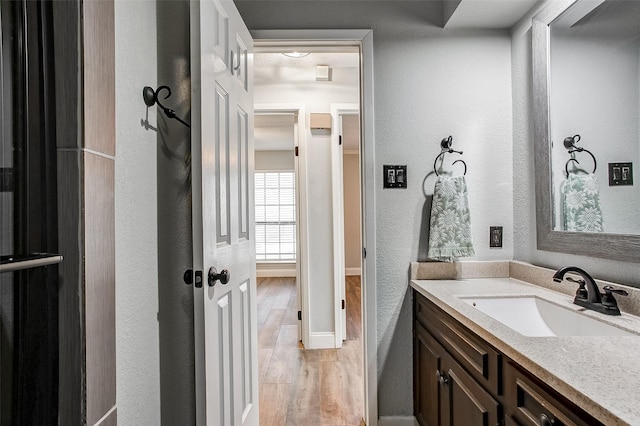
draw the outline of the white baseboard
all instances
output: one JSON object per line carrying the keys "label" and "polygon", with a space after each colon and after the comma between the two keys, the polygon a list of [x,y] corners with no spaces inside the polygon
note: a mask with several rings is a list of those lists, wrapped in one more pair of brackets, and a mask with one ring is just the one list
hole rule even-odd
{"label": "white baseboard", "polygon": [[256,277],[296,277],[296,265],[294,264],[289,265],[267,264],[257,264],[256,271]]}
{"label": "white baseboard", "polygon": [[348,276],[360,276],[361,274],[361,268],[359,267],[349,267],[345,268],[345,275]]}
{"label": "white baseboard", "polygon": [[418,426],[418,423],[414,416],[381,416],[378,420],[378,426]]}
{"label": "white baseboard", "polygon": [[310,332],[309,346],[305,349],[330,349],[335,348],[335,332]]}

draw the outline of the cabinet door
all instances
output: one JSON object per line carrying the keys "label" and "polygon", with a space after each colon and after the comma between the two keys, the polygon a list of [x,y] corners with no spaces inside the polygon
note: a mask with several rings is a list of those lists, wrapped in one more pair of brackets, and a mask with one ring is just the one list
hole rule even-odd
{"label": "cabinet door", "polygon": [[440,401],[439,382],[438,380],[440,376],[442,357],[445,352],[441,345],[416,321],[415,326],[414,351],[414,414],[420,425],[427,426],[439,426],[439,411]]}
{"label": "cabinet door", "polygon": [[445,355],[442,360],[442,365],[444,369],[444,383],[442,387],[442,424],[454,426],[497,426],[502,416],[500,404],[487,392],[456,362],[449,355]]}
{"label": "cabinet door", "polygon": [[520,426],[511,416],[507,415],[505,415],[505,423],[504,421],[505,426]]}

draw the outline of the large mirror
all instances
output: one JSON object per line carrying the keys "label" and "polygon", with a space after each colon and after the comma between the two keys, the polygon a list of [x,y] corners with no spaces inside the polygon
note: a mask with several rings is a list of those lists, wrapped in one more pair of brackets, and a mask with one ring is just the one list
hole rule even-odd
{"label": "large mirror", "polygon": [[640,2],[620,0],[565,0],[552,2],[533,19],[534,134],[536,149],[536,201],[538,240],[538,249],[631,261],[640,261],[640,181],[632,178],[640,164]]}

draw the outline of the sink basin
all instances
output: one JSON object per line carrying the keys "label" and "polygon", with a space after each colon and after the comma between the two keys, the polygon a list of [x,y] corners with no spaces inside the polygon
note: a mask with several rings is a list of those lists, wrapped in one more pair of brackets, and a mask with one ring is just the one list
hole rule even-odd
{"label": "sink basin", "polygon": [[637,336],[635,334],[586,316],[579,313],[534,296],[525,296],[523,297],[482,297],[460,298],[465,302],[521,334],[527,336]]}

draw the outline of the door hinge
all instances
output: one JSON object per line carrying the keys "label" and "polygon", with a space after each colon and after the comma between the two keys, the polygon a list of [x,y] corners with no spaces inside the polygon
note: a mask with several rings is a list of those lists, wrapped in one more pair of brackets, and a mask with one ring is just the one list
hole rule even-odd
{"label": "door hinge", "polygon": [[300,310],[297,312],[298,320],[301,321],[302,319],[302,312]]}
{"label": "door hinge", "polygon": [[346,302],[343,298],[342,300],[342,304],[341,302],[342,308],[342,310],[345,310],[346,308]]}
{"label": "door hinge", "polygon": [[363,258],[366,259],[367,251],[366,253],[366,248],[363,247]]}
{"label": "door hinge", "polygon": [[300,147],[296,146],[294,152],[295,150],[295,154],[294,154],[296,157],[299,156],[299,148]]}
{"label": "door hinge", "polygon": [[342,145],[342,135],[340,135],[339,138],[339,145]]}

